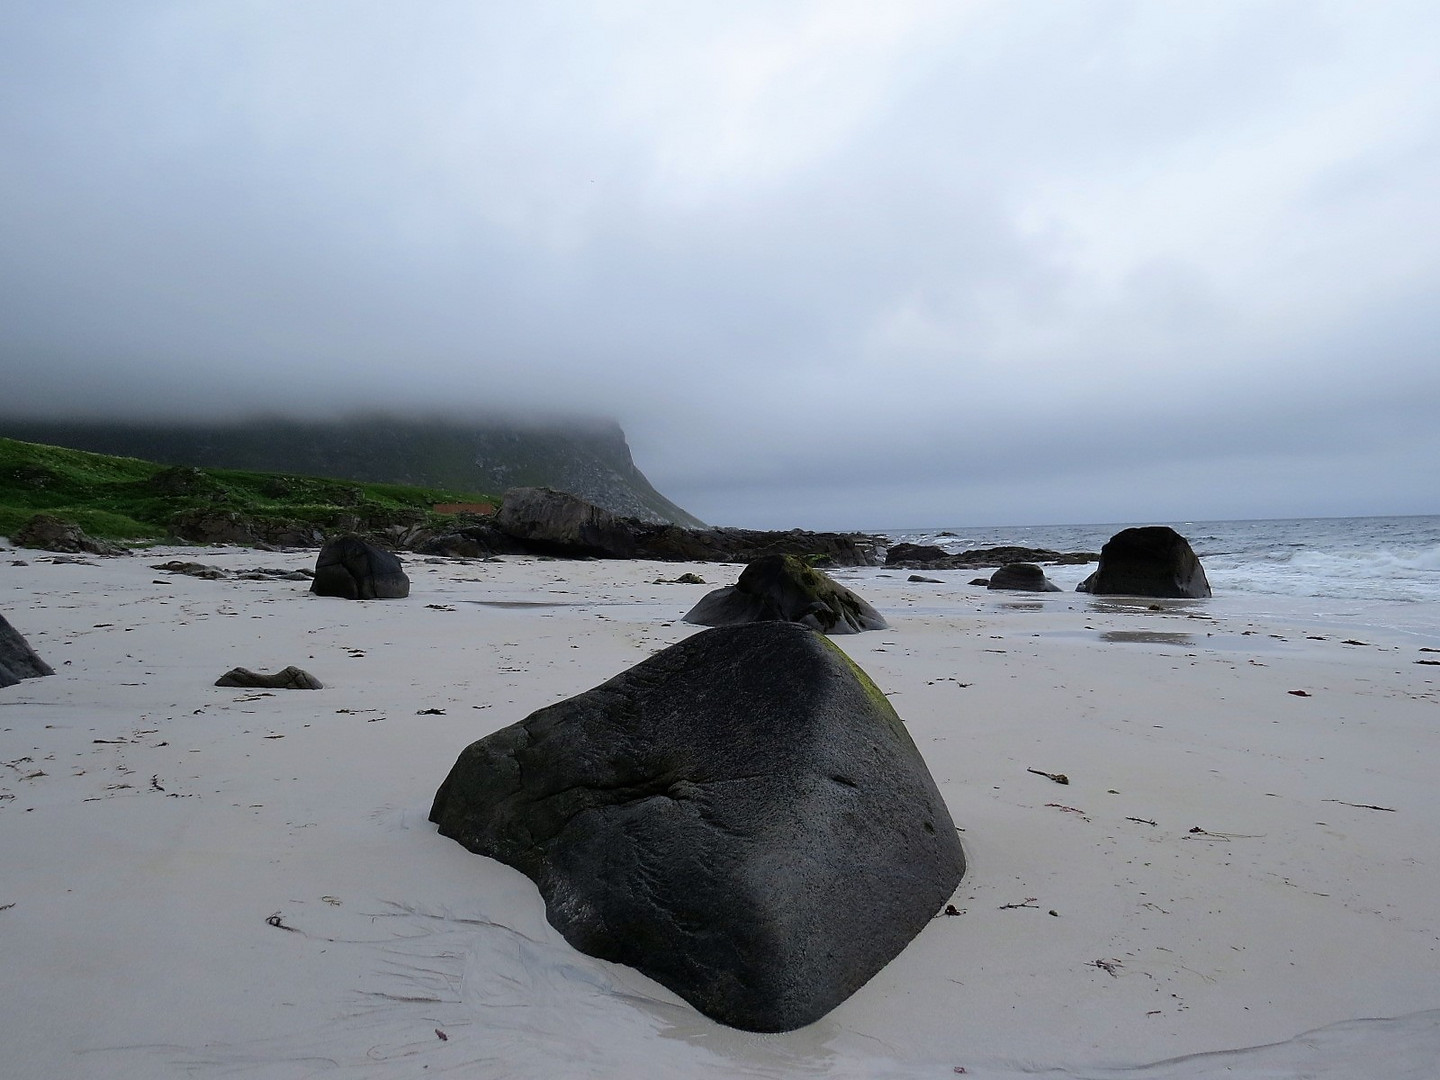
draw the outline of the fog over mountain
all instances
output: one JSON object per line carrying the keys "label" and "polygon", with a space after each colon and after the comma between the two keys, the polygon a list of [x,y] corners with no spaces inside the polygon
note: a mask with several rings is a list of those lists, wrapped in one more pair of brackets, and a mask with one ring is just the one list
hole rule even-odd
{"label": "fog over mountain", "polygon": [[1019,4],[930,0],[694,3],[216,2],[13,2],[0,43],[0,414],[203,420],[248,415],[575,413],[619,420],[638,465],[662,493],[711,523],[811,528],[1408,513],[1440,511],[1440,313],[1440,9],[1425,3],[1282,2]]}

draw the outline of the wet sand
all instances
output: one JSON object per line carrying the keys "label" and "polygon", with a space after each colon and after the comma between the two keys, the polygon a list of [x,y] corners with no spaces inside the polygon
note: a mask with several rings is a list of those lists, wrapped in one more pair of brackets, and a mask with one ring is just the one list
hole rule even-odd
{"label": "wet sand", "polygon": [[[438,836],[426,818],[434,791],[465,744],[600,681],[695,631],[678,617],[713,586],[734,583],[739,566],[507,558],[497,562],[408,560],[410,599],[356,603],[311,596],[300,581],[200,580],[150,569],[174,557],[237,569],[313,567],[314,553],[225,549],[161,549],[130,558],[57,563],[44,553],[0,550],[0,609],[58,674],[0,690],[0,936],[0,1033],[15,1077],[324,1076],[869,1076],[1014,1075],[1101,1076],[1315,1075],[1397,1077],[1440,1054],[1440,803],[1433,790],[1440,729],[1440,669],[1413,636],[1273,610],[1260,618],[1231,602],[1116,601],[1072,594],[990,594],[966,584],[975,571],[927,573],[942,584],[908,583],[904,571],[836,571],[889,619],[892,629],[835,639],[891,697],[960,825],[970,867],[951,904],[892,964],[821,1022],[786,1036],[753,1036],[720,1028],[638,973],[575,953],[549,926],[529,880]],[[246,691],[212,685],[230,667],[272,672],[293,663],[321,679],[323,691]],[[1150,1062],[1210,1052],[1222,1056],[1119,1073]],[[709,585],[658,584],[691,571]]]}

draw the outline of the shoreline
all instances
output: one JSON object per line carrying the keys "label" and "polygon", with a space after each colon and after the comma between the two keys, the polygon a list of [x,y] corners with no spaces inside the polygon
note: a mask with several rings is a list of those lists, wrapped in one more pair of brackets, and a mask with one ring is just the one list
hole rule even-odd
{"label": "shoreline", "polygon": [[[50,564],[41,552],[1,550],[0,609],[58,674],[0,690],[0,834],[7,854],[0,923],[12,945],[0,991],[5,1039],[20,1076],[415,1076],[418,1062],[478,1076],[582,1074],[936,1076],[960,1065],[979,1077],[1044,1066],[1063,1076],[1294,1040],[1306,1031],[1369,1017],[1402,1017],[1401,1042],[1439,1038],[1440,877],[1432,778],[1440,677],[1402,632],[1357,647],[1301,618],[1306,604],[1259,616],[1227,598],[1136,604],[1074,594],[995,594],[964,586],[958,570],[934,586],[879,567],[829,571],[885,613],[892,629],[833,639],[886,691],[922,752],[963,834],[970,869],[952,901],[964,915],[938,918],[883,972],[819,1023],[786,1036],[750,1036],[711,1024],[639,974],[575,953],[549,926],[529,880],[437,836],[425,818],[435,789],[466,743],[599,682],[698,629],[678,620],[699,597],[739,574],[733,564],[507,558],[493,563],[407,557],[411,598],[357,603],[311,596],[302,582],[208,581],[153,571],[149,563],[184,557],[233,568],[313,566],[314,552],[155,547],[133,558]],[[1364,1025],[1321,1038],[1331,1060],[1370,1077],[1407,1076],[1373,1060],[1397,1031]],[[293,663],[320,677],[324,691],[245,692],[210,685],[231,666],[273,671]],[[707,585],[655,584],[691,571]],[[1026,770],[1068,774],[1064,788]]]}

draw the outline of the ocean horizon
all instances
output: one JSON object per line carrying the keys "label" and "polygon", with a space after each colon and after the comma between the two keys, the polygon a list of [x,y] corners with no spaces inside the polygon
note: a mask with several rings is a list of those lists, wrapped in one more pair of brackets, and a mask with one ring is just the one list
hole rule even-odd
{"label": "ocean horizon", "polygon": [[[1440,515],[1267,519],[1220,521],[1147,521],[1069,525],[893,527],[867,530],[892,542],[935,545],[951,553],[1011,544],[1067,552],[1096,552],[1120,529],[1142,525],[1169,525],[1189,541],[1204,569],[1215,596],[1199,603],[1233,614],[1286,618],[1319,628],[1351,627],[1355,633],[1397,633],[1419,645],[1440,647]],[[1093,564],[1046,566],[1046,573],[1063,594],[1044,594],[1056,599],[1069,592],[1094,569]]]}
{"label": "ocean horizon", "polygon": [[1218,581],[1226,590],[1281,595],[1440,603],[1440,515],[1127,522],[1055,525],[886,527],[867,531],[884,536],[891,542],[935,545],[951,553],[1009,544],[1067,552],[1097,551],[1121,529],[1146,525],[1169,525],[1189,541],[1215,587]]}

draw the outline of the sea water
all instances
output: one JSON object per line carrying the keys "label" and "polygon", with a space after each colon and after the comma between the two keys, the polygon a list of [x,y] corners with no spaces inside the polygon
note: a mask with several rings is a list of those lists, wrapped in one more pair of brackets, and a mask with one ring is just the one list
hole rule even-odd
{"label": "sea water", "polygon": [[[1392,632],[1421,644],[1435,645],[1440,637],[1440,515],[1417,516],[1124,523],[1074,525],[901,528],[872,530],[893,542],[934,545],[952,553],[1007,544],[1066,552],[1097,551],[1117,532],[1132,525],[1169,525],[1189,541],[1206,573],[1219,608],[1235,614],[1296,617],[1327,625],[1350,625]],[[1068,592],[1095,568],[1091,565],[1046,567],[1047,577]]]}

